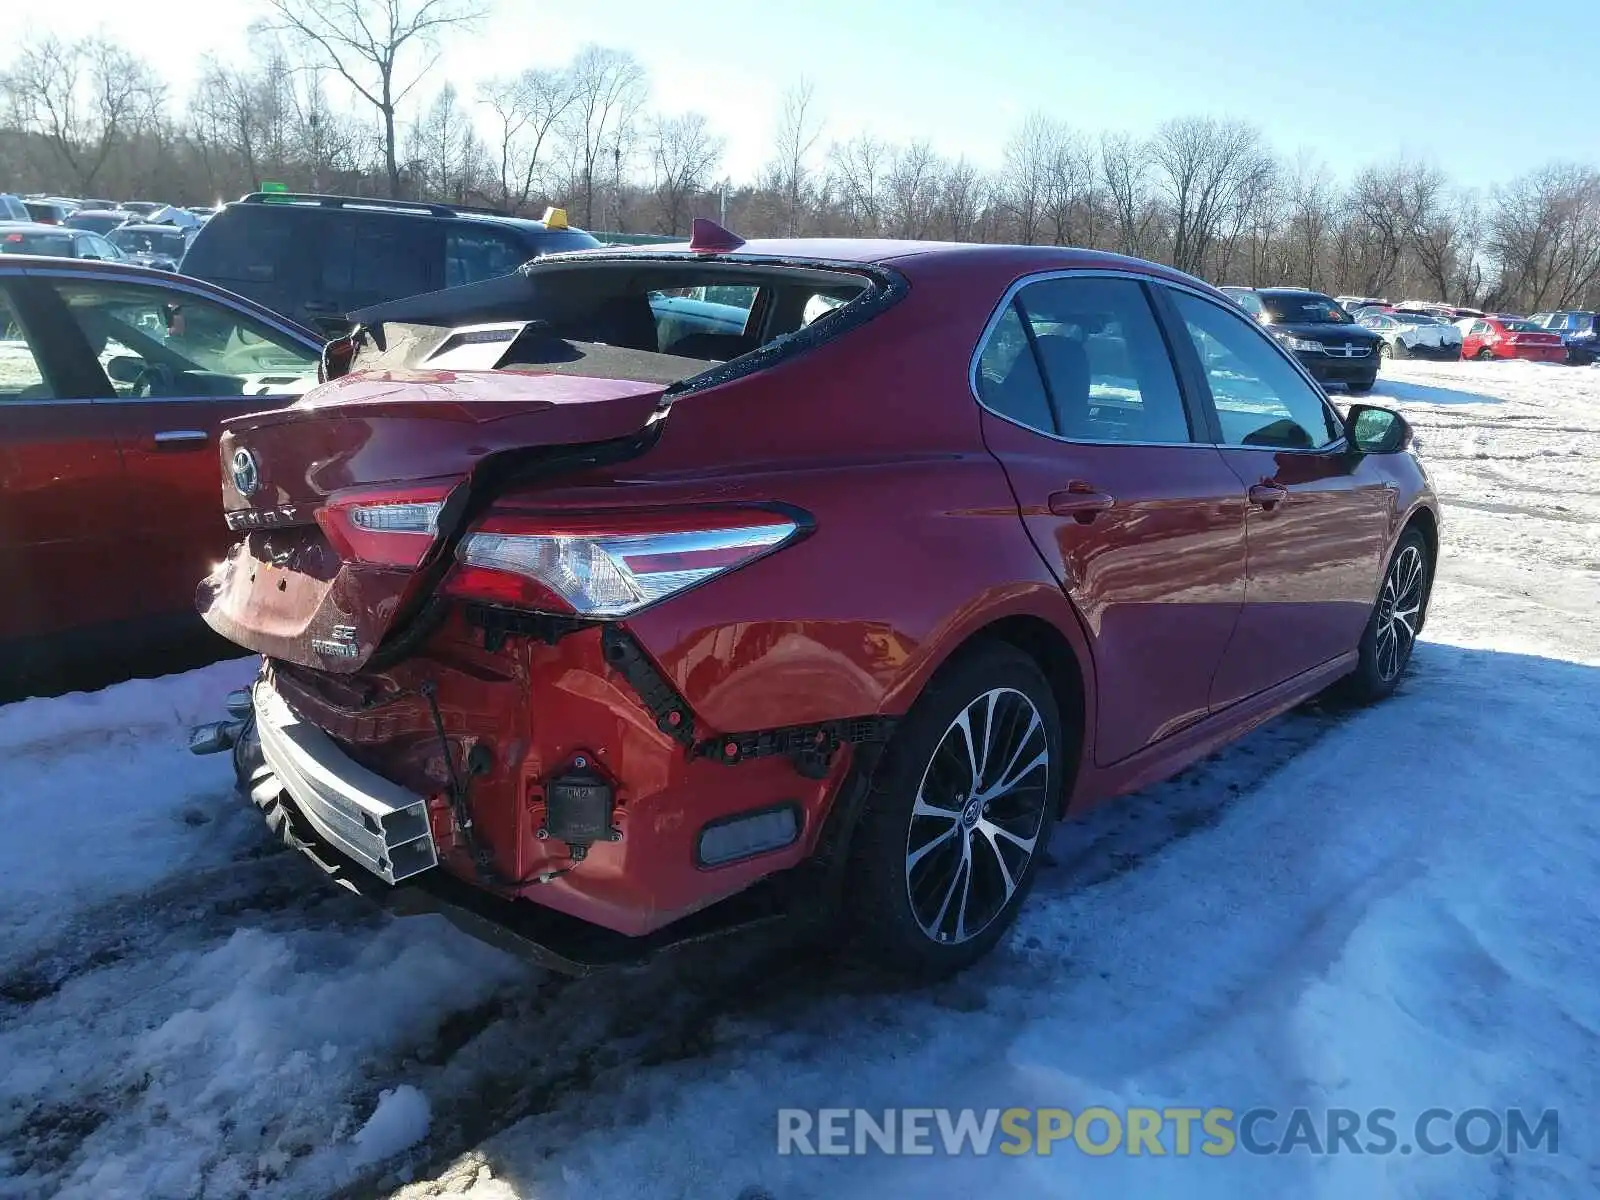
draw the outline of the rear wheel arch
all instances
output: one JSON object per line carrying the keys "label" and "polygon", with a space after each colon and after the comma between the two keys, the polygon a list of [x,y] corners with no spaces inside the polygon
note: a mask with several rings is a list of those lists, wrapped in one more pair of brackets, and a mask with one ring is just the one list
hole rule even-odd
{"label": "rear wheel arch", "polygon": [[1084,653],[1054,622],[1032,613],[1016,613],[997,618],[971,631],[943,657],[918,690],[918,696],[933,687],[956,666],[984,648],[999,643],[1018,650],[1034,662],[1050,686],[1060,718],[1068,765],[1063,774],[1057,817],[1065,813],[1090,741],[1092,711],[1090,673],[1086,668]]}

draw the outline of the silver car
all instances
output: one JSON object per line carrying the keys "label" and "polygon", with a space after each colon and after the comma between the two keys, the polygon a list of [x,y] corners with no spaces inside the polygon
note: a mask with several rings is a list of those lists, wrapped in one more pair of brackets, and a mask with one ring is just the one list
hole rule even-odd
{"label": "silver car", "polygon": [[1454,325],[1430,313],[1415,311],[1395,311],[1390,313],[1372,313],[1358,317],[1358,323],[1381,335],[1380,356],[1387,358],[1415,357],[1449,361],[1459,360],[1462,352],[1462,333]]}

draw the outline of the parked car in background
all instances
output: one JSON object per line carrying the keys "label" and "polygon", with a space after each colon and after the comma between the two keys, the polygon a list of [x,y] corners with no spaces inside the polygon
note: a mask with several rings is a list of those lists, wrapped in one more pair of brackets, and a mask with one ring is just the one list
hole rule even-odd
{"label": "parked car in background", "polygon": [[1391,303],[1387,300],[1379,298],[1352,296],[1339,296],[1334,301],[1354,316],[1361,309],[1370,307],[1389,308]]}
{"label": "parked car in background", "polygon": [[235,290],[310,326],[336,333],[348,328],[345,315],[364,306],[510,273],[523,263],[545,254],[598,247],[599,243],[587,233],[567,226],[565,214],[553,209],[550,223],[448,205],[320,195],[256,193],[226,206],[199,231],[181,264],[183,272]]}
{"label": "parked car in background", "polygon": [[23,203],[31,221],[42,224],[55,225],[62,225],[71,212],[66,206],[52,201],[36,200],[28,200]]}
{"label": "parked car in background", "polygon": [[1522,359],[1545,362],[1565,362],[1568,352],[1560,335],[1550,332],[1524,319],[1496,315],[1491,317],[1464,319],[1459,325],[1463,330],[1463,357],[1483,360],[1496,359]]}
{"label": "parked car in background", "polygon": [[1373,331],[1362,326],[1328,295],[1304,289],[1284,288],[1255,289],[1252,302],[1261,306],[1256,318],[1321,382],[1342,383],[1353,394],[1363,394],[1373,388],[1379,368],[1381,338]]}
{"label": "parked car in background", "polygon": [[1218,290],[1222,293],[1254,315],[1259,314],[1259,304],[1254,298],[1255,289],[1250,287],[1235,285],[1222,285]]}
{"label": "parked car in background", "polygon": [[151,224],[126,224],[112,231],[106,236],[129,260],[145,266],[176,272],[195,231],[169,225]]}
{"label": "parked car in background", "polygon": [[1562,310],[1534,314],[1528,318],[1530,323],[1561,336],[1566,349],[1567,361],[1576,365],[1589,365],[1600,359],[1600,315],[1588,310]]}
{"label": "parked car in background", "polygon": [[130,212],[142,217],[147,217],[159,210],[167,207],[164,203],[147,201],[123,201],[118,207],[124,211]]}
{"label": "parked car in background", "polygon": [[129,222],[138,220],[137,214],[122,210],[107,210],[86,208],[81,209],[65,218],[63,224],[73,228],[87,230],[103,236]]}
{"label": "parked car in background", "polygon": [[[230,421],[223,442],[223,508],[244,538],[202,586],[198,603],[213,628],[267,658],[254,692],[235,699],[255,723],[198,732],[196,750],[234,746],[242,785],[280,833],[357,891],[439,898],[510,926],[548,962],[627,961],[684,935],[713,933],[754,893],[803,913],[839,896],[852,932],[887,963],[935,975],[968,966],[998,943],[1024,901],[1058,817],[1165,776],[1334,683],[1372,699],[1396,687],[1425,615],[1436,547],[1437,509],[1398,414],[1361,404],[1342,417],[1294,357],[1222,294],[1166,267],[1084,250],[835,240],[748,242],[700,222],[689,247],[594,252],[531,263],[517,275],[373,307],[329,364],[349,369],[298,406]],[[729,359],[667,349],[651,297],[722,286],[755,289],[742,352]]]}
{"label": "parked car in background", "polygon": [[313,384],[321,339],[262,308],[207,284],[123,264],[0,255],[0,580],[0,690],[109,656],[116,663],[168,633],[202,632],[193,615],[194,584],[225,551],[230,537],[218,510],[217,435],[222,418],[284,403]]}
{"label": "parked car in background", "polygon": [[33,219],[26,206],[25,202],[18,196],[8,193],[0,193],[0,221],[19,222],[31,222]]}
{"label": "parked car in background", "polygon": [[1462,355],[1463,336],[1461,331],[1448,321],[1429,312],[1396,309],[1391,313],[1367,311],[1357,318],[1359,324],[1378,333],[1382,340],[1379,350],[1381,356],[1396,358],[1418,357],[1450,361],[1459,360]]}
{"label": "parked car in background", "polygon": [[117,262],[123,260],[123,254],[116,246],[96,233],[62,226],[15,222],[0,224],[0,253],[18,255],[33,255]]}

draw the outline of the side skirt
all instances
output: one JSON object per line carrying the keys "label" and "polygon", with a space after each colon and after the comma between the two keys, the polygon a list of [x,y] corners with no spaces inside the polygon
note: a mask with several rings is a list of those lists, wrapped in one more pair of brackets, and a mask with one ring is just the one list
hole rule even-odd
{"label": "side skirt", "polygon": [[1126,759],[1106,767],[1084,766],[1064,815],[1077,816],[1107,799],[1140,789],[1174,775],[1188,765],[1323,691],[1331,684],[1356,668],[1359,654],[1354,650],[1217,712]]}

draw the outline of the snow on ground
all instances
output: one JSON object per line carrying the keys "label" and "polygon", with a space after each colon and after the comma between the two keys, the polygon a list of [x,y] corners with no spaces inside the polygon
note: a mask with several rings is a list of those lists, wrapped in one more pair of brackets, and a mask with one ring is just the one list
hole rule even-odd
{"label": "snow on ground", "polygon": [[[211,716],[245,668],[235,664],[0,710],[0,1197],[452,1196],[476,1199],[618,1197],[1092,1196],[1572,1197],[1600,1190],[1600,1149],[1586,1116],[1600,1110],[1600,923],[1594,905],[1600,858],[1600,372],[1509,363],[1387,366],[1376,393],[1410,415],[1445,507],[1445,546],[1426,641],[1399,696],[1369,712],[1296,711],[1181,776],[1057,830],[1050,863],[1013,937],[981,967],[939,988],[907,988],[812,949],[729,943],[636,973],[567,982],[518,964],[428,917],[394,921],[326,888],[296,856],[277,851],[230,787],[225,759],[193,759],[182,750],[187,724]],[[1559,1154],[1090,1156],[1064,1142],[1049,1156],[812,1158],[776,1154],[778,1107],[1084,1107],[1393,1108],[1400,1128],[1427,1107],[1561,1110]]]}

